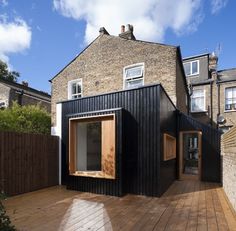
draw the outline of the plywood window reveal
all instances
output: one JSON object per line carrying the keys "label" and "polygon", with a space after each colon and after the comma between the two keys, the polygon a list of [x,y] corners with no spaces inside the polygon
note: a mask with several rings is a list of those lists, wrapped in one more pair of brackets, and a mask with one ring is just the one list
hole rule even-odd
{"label": "plywood window reveal", "polygon": [[115,179],[115,123],[115,114],[110,114],[108,115],[103,115],[87,117],[71,118],[69,121],[69,171],[70,175],[91,177],[100,178]]}
{"label": "plywood window reveal", "polygon": [[164,161],[165,161],[173,159],[177,158],[176,157],[176,138],[172,136],[165,133],[164,134],[164,146],[163,150],[164,154],[164,159],[163,157]]}

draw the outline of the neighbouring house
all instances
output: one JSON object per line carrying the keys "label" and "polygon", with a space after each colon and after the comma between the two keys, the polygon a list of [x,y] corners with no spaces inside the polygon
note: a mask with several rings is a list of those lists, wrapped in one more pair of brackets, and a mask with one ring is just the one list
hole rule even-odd
{"label": "neighbouring house", "polygon": [[28,83],[24,81],[20,84],[15,82],[13,82],[0,78],[0,108],[6,108],[12,105],[12,104],[15,100],[19,105],[35,105],[40,103],[49,113],[51,110],[51,96],[47,93],[37,90],[28,86]]}
{"label": "neighbouring house", "polygon": [[206,53],[208,54],[204,54],[188,57],[183,59],[183,62],[187,81],[189,86],[191,90],[190,97],[190,110],[191,116],[202,122],[206,124],[210,124],[211,126],[220,128],[222,131],[226,131],[236,123],[236,70],[235,68],[223,70],[217,70],[218,57],[214,53],[210,54]]}
{"label": "neighbouring house", "polygon": [[[160,196],[172,183],[176,178],[185,179],[196,179],[220,181],[220,156],[217,147],[219,143],[219,135],[216,130],[193,119],[187,115],[189,98],[187,85],[179,47],[136,40],[132,26],[128,25],[126,32],[123,25],[120,36],[111,36],[104,28],[100,28],[100,35],[52,79],[52,133],[58,135],[61,140],[59,147],[60,152],[59,179],[61,183],[66,185],[68,189],[121,196],[128,193],[156,196]],[[215,137],[210,136],[211,132]]]}

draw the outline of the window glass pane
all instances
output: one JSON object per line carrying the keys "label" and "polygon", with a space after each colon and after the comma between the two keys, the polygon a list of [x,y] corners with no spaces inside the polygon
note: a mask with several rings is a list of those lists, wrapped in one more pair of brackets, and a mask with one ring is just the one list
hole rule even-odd
{"label": "window glass pane", "polygon": [[73,83],[72,86],[72,94],[76,94],[76,83]]}
{"label": "window glass pane", "polygon": [[77,85],[77,92],[75,93],[81,93],[81,84],[79,82]]}
{"label": "window glass pane", "polygon": [[138,87],[143,86],[143,79],[141,78],[142,79],[137,79],[129,81],[126,81],[125,86],[126,89]]}
{"label": "window glass pane", "polygon": [[190,63],[185,63],[184,65],[185,75],[190,75],[191,74],[190,69]]}
{"label": "window glass pane", "polygon": [[198,63],[199,62],[195,61],[193,62],[192,63],[192,74],[194,74],[198,73]]}
{"label": "window glass pane", "polygon": [[233,91],[232,95],[233,93],[233,97],[236,97],[236,88],[234,88],[236,87],[232,88],[232,93]]}
{"label": "window glass pane", "polygon": [[233,89],[229,88],[227,89],[226,90],[226,99],[231,98],[232,98],[233,94],[232,96],[232,90]]}
{"label": "window glass pane", "polygon": [[78,123],[77,128],[77,148],[76,146],[77,152],[77,170],[80,171],[101,171],[101,122],[94,122],[90,123]]}
{"label": "window glass pane", "polygon": [[205,99],[204,94],[204,90],[194,90],[192,95],[191,98],[191,110],[194,112],[200,111],[204,111],[205,110],[204,105]]}
{"label": "window glass pane", "polygon": [[198,97],[204,97],[204,91],[202,90],[194,90],[193,93],[192,97],[195,97],[193,98]]}
{"label": "window glass pane", "polygon": [[142,66],[138,66],[140,67],[135,67],[127,69],[126,70],[126,78],[137,77],[143,76],[142,75]]}

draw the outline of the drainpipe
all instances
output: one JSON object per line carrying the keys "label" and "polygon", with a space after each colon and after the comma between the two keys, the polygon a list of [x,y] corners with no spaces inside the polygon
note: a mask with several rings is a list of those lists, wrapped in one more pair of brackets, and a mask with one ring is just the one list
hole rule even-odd
{"label": "drainpipe", "polygon": [[218,82],[218,78],[216,82],[217,88],[217,99],[218,97],[217,102],[218,106],[217,121],[217,129],[219,129],[218,117],[220,116],[220,83]]}
{"label": "drainpipe", "polygon": [[211,94],[210,103],[211,107],[210,111],[211,117],[210,116],[211,123],[210,121],[212,127],[213,125],[213,82],[211,82],[210,85],[210,90]]}
{"label": "drainpipe", "polygon": [[24,90],[17,90],[15,91],[17,95],[18,93],[18,103],[21,107],[22,105],[22,97],[24,93]]}

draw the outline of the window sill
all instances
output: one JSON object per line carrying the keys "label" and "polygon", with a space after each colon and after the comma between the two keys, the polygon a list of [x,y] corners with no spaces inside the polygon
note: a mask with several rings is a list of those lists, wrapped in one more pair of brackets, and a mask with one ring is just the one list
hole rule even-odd
{"label": "window sill", "polygon": [[193,77],[198,77],[199,75],[199,73],[195,73],[197,74],[187,75],[186,74],[187,79],[189,76],[190,78]]}
{"label": "window sill", "polygon": [[111,179],[115,179],[115,177],[110,176],[106,174],[104,173],[106,172],[100,171],[77,171],[73,173],[70,173],[70,176],[76,176],[89,177],[96,178]]}
{"label": "window sill", "polygon": [[236,112],[236,109],[232,110],[225,110],[224,113]]}
{"label": "window sill", "polygon": [[196,114],[199,113],[207,113],[209,111],[205,110],[203,111],[191,111],[190,113]]}

